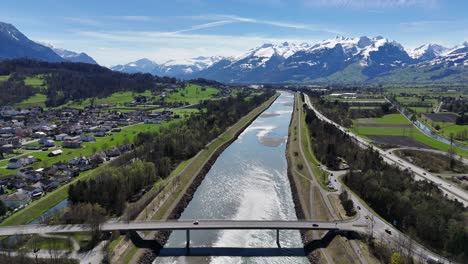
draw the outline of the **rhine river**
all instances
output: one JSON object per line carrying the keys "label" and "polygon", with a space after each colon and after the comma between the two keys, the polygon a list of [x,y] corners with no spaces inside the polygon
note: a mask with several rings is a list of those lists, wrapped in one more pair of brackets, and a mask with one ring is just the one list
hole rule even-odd
{"label": "rhine river", "polygon": [[[221,154],[196,191],[193,198],[181,216],[181,219],[219,219],[242,220],[295,220],[296,218],[289,180],[287,176],[287,163],[285,154],[288,130],[292,112],[294,98],[291,93],[282,92],[276,101],[264,112]],[[205,257],[194,256],[166,257],[173,252],[184,252],[186,240],[185,231],[174,231],[161,253],[154,263],[308,263],[303,251],[303,246],[299,231],[281,230],[280,234],[281,250],[276,247],[276,231],[262,230],[214,230],[212,231],[191,231],[190,238],[191,252],[196,252],[204,247],[216,248],[217,256]],[[287,256],[274,257],[261,255],[269,251],[264,248],[274,249]],[[247,248],[244,254],[231,248]],[[294,254],[288,254],[288,249],[292,253],[294,249]]]}

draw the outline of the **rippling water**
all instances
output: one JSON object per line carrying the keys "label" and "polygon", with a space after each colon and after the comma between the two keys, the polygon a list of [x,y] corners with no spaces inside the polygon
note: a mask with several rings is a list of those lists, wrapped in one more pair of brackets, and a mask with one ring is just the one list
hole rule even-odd
{"label": "rippling water", "polygon": [[[181,219],[221,219],[244,220],[292,220],[296,218],[287,172],[287,163],[285,155],[285,150],[289,124],[292,111],[293,95],[288,93],[282,93],[280,97],[239,136],[219,157],[195,193],[193,198],[181,216]],[[191,248],[213,247],[218,249],[219,255],[227,255],[231,252],[229,248],[249,248],[245,251],[246,255],[266,252],[257,248],[268,248],[280,251],[286,255],[296,255],[281,257],[197,257],[193,256],[173,257],[163,257],[186,247],[185,231],[174,231],[159,258],[153,263],[306,263],[307,259],[303,255],[301,238],[298,231],[281,231],[280,238],[282,249],[276,249],[276,232],[265,230],[221,230],[219,231],[191,231]]]}

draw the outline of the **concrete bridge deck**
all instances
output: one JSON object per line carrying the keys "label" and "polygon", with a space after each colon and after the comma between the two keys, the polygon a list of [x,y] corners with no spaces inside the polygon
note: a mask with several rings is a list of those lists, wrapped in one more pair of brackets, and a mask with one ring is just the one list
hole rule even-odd
{"label": "concrete bridge deck", "polygon": [[[138,222],[134,221],[128,222],[108,222],[104,223],[99,226],[99,231],[148,231],[171,230],[336,230],[347,231],[366,232],[367,225],[359,225],[352,221],[336,221],[330,222],[308,221],[273,221],[251,220],[242,221],[226,220],[197,220],[198,224],[194,224],[195,220],[180,220],[178,221],[152,221]],[[66,233],[84,232],[93,230],[93,226],[86,224],[72,224],[68,225],[25,225],[0,227],[0,236],[7,236],[23,234],[43,234]]]}

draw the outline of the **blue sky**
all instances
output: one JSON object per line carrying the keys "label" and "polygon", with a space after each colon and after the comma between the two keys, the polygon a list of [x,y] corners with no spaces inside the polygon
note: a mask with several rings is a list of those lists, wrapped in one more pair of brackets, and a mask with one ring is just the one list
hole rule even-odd
{"label": "blue sky", "polygon": [[2,0],[2,7],[0,11],[0,21],[11,23],[33,40],[50,43],[57,47],[86,52],[103,65],[107,66],[124,63],[144,57],[160,62],[172,59],[178,60],[203,55],[218,55],[231,56],[240,54],[264,43],[279,43],[284,41],[312,43],[339,35],[348,37],[371,36],[380,35],[399,42],[406,47],[415,47],[427,43],[435,43],[452,46],[468,40],[468,1],[464,0],[177,0],[167,1],[145,0],[116,1],[104,0],[61,0]]}

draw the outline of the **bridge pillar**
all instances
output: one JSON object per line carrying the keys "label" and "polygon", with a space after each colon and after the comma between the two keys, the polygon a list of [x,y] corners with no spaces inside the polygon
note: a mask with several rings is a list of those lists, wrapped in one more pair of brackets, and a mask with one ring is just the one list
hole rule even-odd
{"label": "bridge pillar", "polygon": [[280,242],[279,229],[276,229],[276,243],[279,248],[281,248]]}
{"label": "bridge pillar", "polygon": [[189,250],[190,244],[190,231],[188,228],[186,231],[186,249]]}

